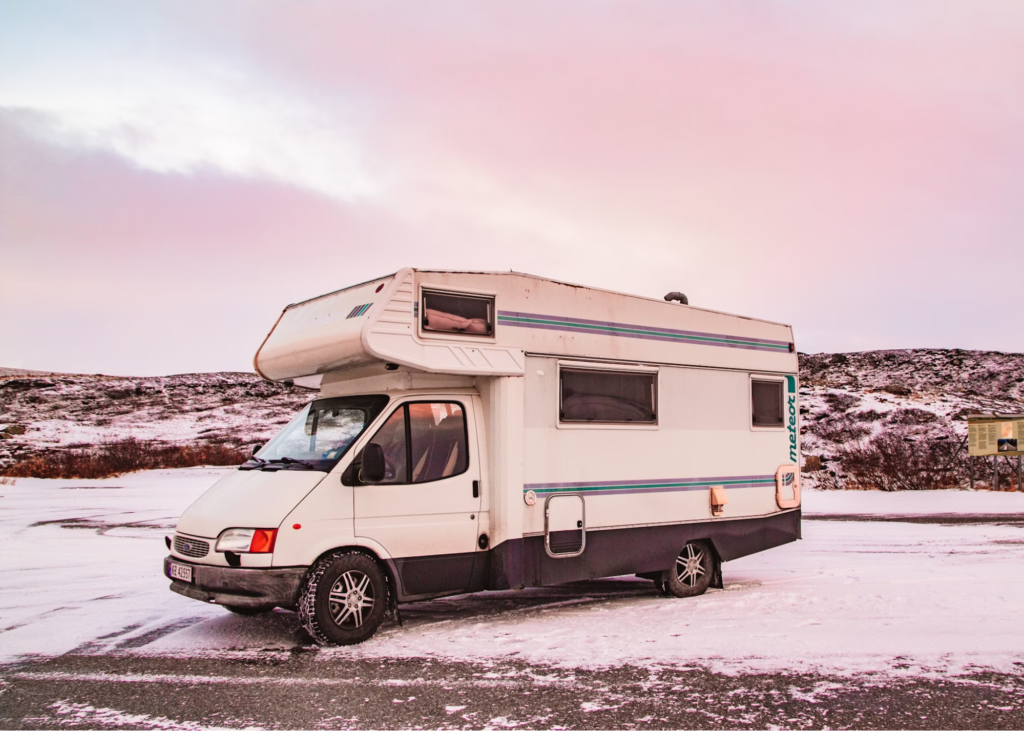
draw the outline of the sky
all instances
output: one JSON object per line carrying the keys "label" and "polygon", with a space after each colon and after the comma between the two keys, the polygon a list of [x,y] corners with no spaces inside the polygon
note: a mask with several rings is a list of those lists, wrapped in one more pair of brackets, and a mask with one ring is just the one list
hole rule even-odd
{"label": "sky", "polygon": [[651,297],[682,290],[694,305],[792,324],[802,352],[931,347],[1024,352],[1024,311],[1021,297],[1024,218],[1024,2],[978,0],[818,1],[604,0],[449,2],[94,1],[0,0],[0,367],[147,375],[251,368],[252,356],[285,305],[407,267],[517,271]]}

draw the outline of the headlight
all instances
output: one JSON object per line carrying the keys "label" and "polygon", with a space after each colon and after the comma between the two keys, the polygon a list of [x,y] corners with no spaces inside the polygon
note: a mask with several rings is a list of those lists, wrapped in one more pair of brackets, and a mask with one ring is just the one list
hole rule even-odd
{"label": "headlight", "polygon": [[248,529],[232,528],[224,531],[218,539],[215,551],[220,552],[229,551],[239,553],[272,553],[275,544],[277,529]]}

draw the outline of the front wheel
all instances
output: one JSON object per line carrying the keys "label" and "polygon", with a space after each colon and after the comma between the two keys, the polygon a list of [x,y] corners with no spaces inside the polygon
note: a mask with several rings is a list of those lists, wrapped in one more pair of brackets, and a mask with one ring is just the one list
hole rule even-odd
{"label": "front wheel", "polygon": [[348,645],[361,643],[372,636],[383,621],[387,600],[387,590],[385,577],[377,562],[365,554],[351,552],[327,556],[316,564],[306,580],[298,602],[298,611],[300,622],[313,639],[322,644]]}
{"label": "front wheel", "polygon": [[670,594],[680,598],[696,596],[703,594],[711,584],[714,564],[711,546],[705,541],[694,541],[685,545],[676,560],[673,568],[666,572],[665,587]]}

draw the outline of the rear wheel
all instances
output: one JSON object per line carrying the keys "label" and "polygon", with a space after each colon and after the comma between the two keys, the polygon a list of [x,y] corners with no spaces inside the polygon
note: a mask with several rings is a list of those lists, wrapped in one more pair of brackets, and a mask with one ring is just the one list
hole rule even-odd
{"label": "rear wheel", "polygon": [[685,545],[675,562],[673,568],[666,572],[665,587],[670,594],[681,598],[701,595],[705,592],[711,583],[714,564],[711,546],[705,541],[694,541]]}
{"label": "rear wheel", "polygon": [[344,645],[357,644],[370,638],[383,621],[387,600],[387,589],[384,574],[375,560],[365,554],[352,552],[327,556],[316,564],[306,581],[298,601],[298,612],[301,623],[313,639],[322,644],[330,643]]}

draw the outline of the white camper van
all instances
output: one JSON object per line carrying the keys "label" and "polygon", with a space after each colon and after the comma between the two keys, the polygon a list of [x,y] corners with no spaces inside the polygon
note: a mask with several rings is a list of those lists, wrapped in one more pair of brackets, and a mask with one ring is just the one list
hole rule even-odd
{"label": "white camper van", "polygon": [[318,397],[240,468],[217,483],[182,514],[163,566],[174,592],[245,614],[281,607],[295,608],[305,628],[317,641],[348,644],[367,640],[400,603],[460,593],[528,587],[629,574],[651,579],[662,593],[683,598],[722,584],[721,563],[801,538],[796,351],[790,326],[689,307],[676,292],[672,302],[621,294],[519,274],[402,269],[398,273],[286,307],[255,356],[255,369],[264,379],[319,388]]}

